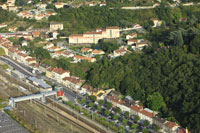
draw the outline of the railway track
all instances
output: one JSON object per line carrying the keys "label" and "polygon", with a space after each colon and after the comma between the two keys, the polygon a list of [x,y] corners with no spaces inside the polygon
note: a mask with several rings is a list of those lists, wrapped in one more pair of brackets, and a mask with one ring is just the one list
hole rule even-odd
{"label": "railway track", "polygon": [[[97,133],[99,132],[104,133],[108,132],[107,131],[94,125],[94,124],[80,117],[79,118],[78,120],[84,123],[90,127],[94,129],[93,131],[92,131],[87,128],[83,126],[78,122],[75,122],[63,115],[59,113],[53,109],[42,103],[36,100],[33,101],[36,101],[37,105],[44,107],[45,106],[49,111],[53,112],[62,117],[66,119],[75,126],[77,126],[82,129],[87,133],[93,132]],[[23,83],[20,81],[15,79],[9,75],[3,72],[4,73],[3,75],[7,78],[9,78],[9,80],[14,80],[16,84],[20,84],[19,85],[24,87],[31,92],[28,92],[28,93],[18,90],[19,91],[24,94],[29,94],[39,92],[36,89],[36,87],[31,86],[27,84]],[[47,98],[46,99],[47,103],[48,101],[51,102],[49,101],[53,102],[52,101],[56,104],[57,108],[61,110],[74,117],[75,118],[77,118],[77,114],[76,114],[73,112],[69,110],[68,110],[52,100],[53,99]],[[94,131],[95,129],[97,131]],[[2,70],[1,73],[2,75]]]}
{"label": "railway track", "polygon": [[[71,122],[73,124],[77,126],[85,131],[85,133],[93,133],[93,132],[84,127],[80,124],[75,122],[63,115],[59,113],[50,107],[40,102],[41,101],[33,100],[36,101],[36,104],[41,107],[41,108],[45,106],[45,107],[48,111],[56,114],[62,117],[59,117],[64,119],[62,120],[66,119],[66,120]],[[57,120],[54,118],[53,118],[53,119]],[[49,117],[51,117],[50,115]]]}

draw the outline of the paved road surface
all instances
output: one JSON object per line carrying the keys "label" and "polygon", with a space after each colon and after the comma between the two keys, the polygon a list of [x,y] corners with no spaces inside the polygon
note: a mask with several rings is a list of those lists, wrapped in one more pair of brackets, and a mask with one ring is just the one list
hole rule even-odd
{"label": "paved road surface", "polygon": [[31,74],[27,72],[23,69],[19,67],[19,66],[14,63],[12,62],[14,61],[11,61],[8,59],[1,57],[0,56],[0,60],[8,64],[23,74],[27,76],[33,76]]}

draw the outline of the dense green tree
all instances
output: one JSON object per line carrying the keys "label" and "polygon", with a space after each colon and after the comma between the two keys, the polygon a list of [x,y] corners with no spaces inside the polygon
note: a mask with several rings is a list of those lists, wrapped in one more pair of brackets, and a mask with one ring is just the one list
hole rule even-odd
{"label": "dense green tree", "polygon": [[99,100],[98,102],[100,106],[101,104],[101,106],[105,104],[105,101],[104,100]]}
{"label": "dense green tree", "polygon": [[158,92],[154,92],[153,94],[148,96],[147,99],[147,103],[148,107],[155,111],[159,111],[160,108],[165,105],[164,99],[163,99],[162,95]]}
{"label": "dense green tree", "polygon": [[42,48],[42,47],[38,47],[36,48],[34,54],[35,52],[36,57],[39,61],[40,64],[41,60],[46,59],[50,59],[51,58],[50,54],[48,50]]}
{"label": "dense green tree", "polygon": [[198,35],[195,36],[195,37],[191,42],[189,46],[189,49],[191,53],[196,54],[200,54],[200,34]]}
{"label": "dense green tree", "polygon": [[133,120],[135,121],[133,122],[138,122],[140,119],[140,117],[136,115]]}
{"label": "dense green tree", "polygon": [[144,120],[144,122],[143,123],[145,127],[148,127],[150,123],[148,120]]}
{"label": "dense green tree", "polygon": [[111,109],[112,107],[112,103],[108,102],[106,104],[107,109]]}

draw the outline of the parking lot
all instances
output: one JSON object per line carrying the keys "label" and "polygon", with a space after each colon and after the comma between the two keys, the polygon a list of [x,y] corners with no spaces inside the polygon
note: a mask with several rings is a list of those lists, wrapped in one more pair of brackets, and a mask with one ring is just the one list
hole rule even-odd
{"label": "parking lot", "polygon": [[27,131],[16,122],[5,113],[4,112],[0,112],[0,133],[28,133]]}

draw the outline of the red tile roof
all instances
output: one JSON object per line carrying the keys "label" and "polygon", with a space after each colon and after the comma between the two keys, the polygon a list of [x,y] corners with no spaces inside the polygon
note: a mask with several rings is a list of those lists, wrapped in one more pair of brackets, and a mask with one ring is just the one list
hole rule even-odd
{"label": "red tile roof", "polygon": [[68,70],[64,70],[61,68],[53,68],[51,67],[46,70],[57,73],[60,75],[64,74],[65,73],[70,73],[70,71]]}
{"label": "red tile roof", "polygon": [[139,112],[146,116],[151,118],[155,115],[154,114],[149,112],[145,110],[143,110]]}
{"label": "red tile roof", "polygon": [[178,126],[178,124],[174,122],[172,122],[168,121],[164,123],[164,125],[172,129],[173,127]]}
{"label": "red tile roof", "polygon": [[36,61],[36,59],[34,58],[30,58],[26,59],[26,61],[31,62],[32,61]]}
{"label": "red tile roof", "polygon": [[136,111],[139,112],[144,108],[141,106],[133,105],[132,104],[131,109]]}
{"label": "red tile roof", "polygon": [[32,32],[32,35],[40,35],[40,32]]}

